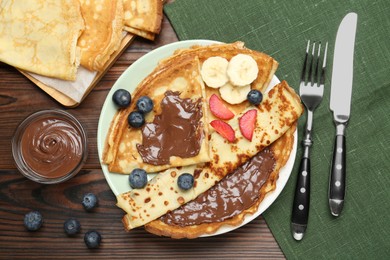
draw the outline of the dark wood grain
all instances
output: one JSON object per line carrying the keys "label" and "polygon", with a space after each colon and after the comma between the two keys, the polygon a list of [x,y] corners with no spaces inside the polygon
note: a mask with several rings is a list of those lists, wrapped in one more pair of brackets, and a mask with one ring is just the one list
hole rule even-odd
{"label": "dark wood grain", "polygon": [[[55,185],[40,185],[26,179],[15,169],[11,152],[11,138],[18,123],[29,114],[38,110],[48,108],[64,108],[24,77],[15,69],[0,62],[0,259],[24,259],[28,258],[47,259],[119,259],[156,259],[160,258],[181,259],[188,258],[203,259],[283,259],[284,256],[273,237],[264,220],[261,216],[245,226],[229,233],[219,236],[189,240],[176,240],[152,235],[140,228],[128,232],[124,231],[121,221],[123,211],[115,206],[116,200],[108,185],[100,168],[97,150],[97,128],[100,111],[108,92],[118,78],[133,62],[154,49],[178,40],[167,19],[164,18],[161,35],[153,42],[139,38],[127,49],[80,106],[68,110],[79,118],[87,130],[89,142],[89,157],[82,171],[74,178],[64,183]],[[33,209],[39,210],[44,218],[44,225],[38,232],[27,232],[23,225],[24,214]],[[93,229],[98,230],[103,238],[101,247],[96,250],[88,250],[83,241],[83,233]],[[63,230],[63,222],[70,217],[75,217],[82,223],[82,233],[75,237],[67,237]],[[93,192],[99,197],[99,206],[94,212],[87,212],[82,208],[81,199],[85,192]]]}

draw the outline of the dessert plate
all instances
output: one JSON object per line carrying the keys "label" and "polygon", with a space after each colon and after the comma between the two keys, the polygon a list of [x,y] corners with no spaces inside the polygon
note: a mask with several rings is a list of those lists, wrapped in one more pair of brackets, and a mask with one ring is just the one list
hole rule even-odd
{"label": "dessert plate", "polygon": [[[102,163],[102,155],[105,141],[110,125],[111,121],[118,109],[112,101],[112,94],[118,89],[122,88],[127,90],[133,92],[138,84],[149,74],[150,74],[157,65],[159,61],[172,55],[175,50],[189,47],[195,45],[207,45],[220,43],[216,41],[206,40],[188,40],[173,43],[163,46],[152,51],[142,57],[135,62],[128,68],[122,74],[115,83],[108,94],[102,108],[99,120],[97,137],[99,160],[105,177],[113,193],[117,195],[130,190],[128,179],[128,175],[117,174],[109,172],[107,165]],[[222,226],[215,234],[203,236],[212,236],[222,234],[233,230],[248,223],[260,215],[274,202],[281,192],[289,179],[295,159],[297,147],[297,131],[295,131],[293,148],[291,152],[290,157],[286,164],[280,171],[275,190],[267,194],[261,203],[256,213],[252,215],[246,215],[242,224],[238,226]],[[271,88],[280,82],[278,78],[274,75],[267,89]],[[153,174],[148,177],[153,178]]]}

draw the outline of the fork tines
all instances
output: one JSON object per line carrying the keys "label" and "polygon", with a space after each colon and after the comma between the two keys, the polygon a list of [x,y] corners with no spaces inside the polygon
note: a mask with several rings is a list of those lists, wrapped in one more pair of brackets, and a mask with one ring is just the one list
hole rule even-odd
{"label": "fork tines", "polygon": [[[324,51],[324,55],[325,56],[321,57],[321,42],[318,43],[317,52],[316,51],[316,42],[313,42],[312,47],[311,53],[309,52],[310,48],[310,40],[308,40],[306,51],[305,60],[302,72],[301,78],[301,82],[307,83],[308,81],[314,83],[314,86],[318,84],[323,85],[325,80],[325,76],[326,60],[327,54],[328,42],[326,42]],[[309,60],[310,60],[309,70],[307,74],[306,73],[307,68]],[[319,65],[322,58],[322,68],[319,68]],[[320,74],[320,78],[318,78],[319,72]],[[313,70],[314,68],[314,72],[313,74]]]}

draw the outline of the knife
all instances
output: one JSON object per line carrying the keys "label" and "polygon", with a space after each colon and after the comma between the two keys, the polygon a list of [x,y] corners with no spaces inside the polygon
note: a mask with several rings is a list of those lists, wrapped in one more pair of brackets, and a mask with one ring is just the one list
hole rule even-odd
{"label": "knife", "polygon": [[334,54],[331,85],[330,104],[330,108],[333,112],[333,118],[336,128],[336,134],[329,180],[329,194],[328,192],[330,212],[334,216],[339,216],[343,208],[345,192],[346,172],[346,144],[345,131],[350,115],[353,75],[353,63],[355,39],[357,23],[357,13],[348,13],[343,19],[337,31]]}

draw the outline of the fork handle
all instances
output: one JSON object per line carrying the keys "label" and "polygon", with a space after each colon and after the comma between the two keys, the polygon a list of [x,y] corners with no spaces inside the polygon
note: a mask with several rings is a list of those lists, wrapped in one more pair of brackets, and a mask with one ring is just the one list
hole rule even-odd
{"label": "fork handle", "polygon": [[342,210],[344,202],[345,192],[346,168],[346,139],[344,135],[336,135],[331,169],[329,183],[329,204],[332,216],[339,216]]}
{"label": "fork handle", "polygon": [[293,236],[297,241],[302,239],[306,229],[308,221],[309,208],[310,200],[310,159],[304,156],[301,160],[299,168],[299,172],[297,180],[294,198],[291,219],[291,225]]}

